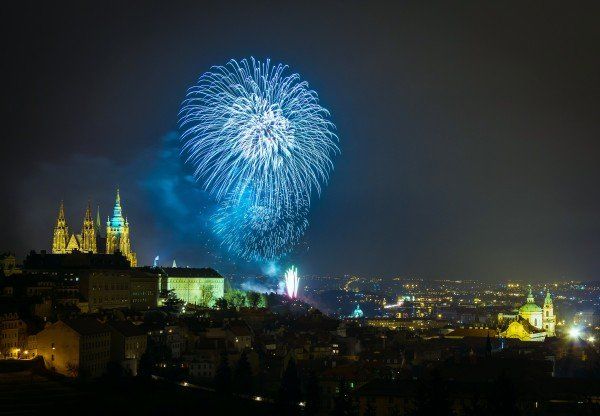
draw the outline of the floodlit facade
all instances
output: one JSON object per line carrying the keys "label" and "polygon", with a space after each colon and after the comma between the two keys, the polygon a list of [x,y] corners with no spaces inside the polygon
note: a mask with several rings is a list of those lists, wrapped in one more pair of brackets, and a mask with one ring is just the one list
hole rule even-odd
{"label": "floodlit facade", "polygon": [[72,320],[58,321],[52,324],[47,324],[45,328],[36,335],[37,354],[43,356],[46,368],[69,377],[86,377],[95,378],[105,374],[110,357],[110,328],[94,319],[81,318]]}
{"label": "floodlit facade", "polygon": [[217,272],[213,269],[207,268],[182,268],[161,268],[159,274],[161,291],[173,291],[176,296],[188,303],[202,306],[213,307],[217,299],[222,298],[224,294],[225,279]]}

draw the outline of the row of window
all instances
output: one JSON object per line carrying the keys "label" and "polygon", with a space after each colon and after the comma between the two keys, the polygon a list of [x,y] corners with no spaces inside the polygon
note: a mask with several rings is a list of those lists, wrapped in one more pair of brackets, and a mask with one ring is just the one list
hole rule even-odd
{"label": "row of window", "polygon": [[94,286],[91,287],[92,291],[109,290],[129,290],[129,285],[125,284],[105,284],[103,288],[102,285]]}
{"label": "row of window", "polygon": [[123,298],[120,299],[116,297],[100,297],[98,298],[91,298],[92,303],[112,302],[129,302],[129,299]]}
{"label": "row of window", "polygon": [[83,354],[81,356],[82,361],[92,360],[96,359],[107,358],[109,357],[109,352],[110,351],[107,350],[103,351],[94,352]]}
{"label": "row of window", "polygon": [[106,340],[99,340],[83,342],[81,345],[82,350],[85,350],[93,348],[110,346],[109,345],[109,340],[105,339]]}

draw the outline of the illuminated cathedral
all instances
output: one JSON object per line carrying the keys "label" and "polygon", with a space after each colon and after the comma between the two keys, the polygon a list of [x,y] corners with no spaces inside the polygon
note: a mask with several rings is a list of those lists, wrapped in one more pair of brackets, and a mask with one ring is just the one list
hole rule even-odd
{"label": "illuminated cathedral", "polygon": [[63,202],[61,201],[56,225],[54,229],[52,249],[52,253],[57,254],[63,254],[70,253],[74,251],[112,254],[118,251],[128,259],[132,267],[136,267],[137,263],[136,253],[131,250],[129,223],[127,219],[123,217],[119,190],[117,188],[116,199],[112,217],[109,217],[106,224],[106,234],[102,237],[99,210],[94,221],[91,208],[89,202],[84,216],[82,230],[80,234],[70,234],[66,221]]}

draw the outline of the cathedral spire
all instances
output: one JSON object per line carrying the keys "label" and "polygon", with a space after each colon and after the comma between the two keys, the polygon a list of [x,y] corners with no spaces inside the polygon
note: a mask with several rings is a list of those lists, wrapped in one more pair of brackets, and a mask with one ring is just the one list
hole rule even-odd
{"label": "cathedral spire", "polygon": [[110,225],[113,227],[121,227],[123,226],[125,222],[122,213],[121,200],[120,195],[119,188],[117,188],[116,193],[116,197],[115,204],[113,210],[113,215],[110,221]]}
{"label": "cathedral spire", "polygon": [[82,231],[82,236],[81,251],[88,252],[97,253],[97,238],[96,229],[93,218],[91,206],[91,202],[89,199],[84,217]]}
{"label": "cathedral spire", "polygon": [[95,226],[96,226],[97,231],[98,233],[101,229],[101,224],[100,215],[99,204],[97,207],[96,220]]}
{"label": "cathedral spire", "polygon": [[62,225],[66,224],[66,222],[64,210],[64,202],[65,201],[61,200],[59,208],[59,212],[57,221],[57,225]]}
{"label": "cathedral spire", "polygon": [[130,241],[129,226],[128,221],[124,218],[122,210],[119,188],[117,186],[115,203],[112,216],[108,219],[106,230],[106,253],[111,254],[120,251],[130,262],[131,266],[135,267],[137,264],[136,254],[131,251]]}
{"label": "cathedral spire", "polygon": [[52,253],[57,254],[67,253],[66,252],[68,242],[69,234],[64,211],[64,203],[61,199],[57,221],[54,229],[52,247]]}
{"label": "cathedral spire", "polygon": [[89,199],[88,198],[88,202],[84,218],[84,221],[87,221],[92,222],[92,218],[91,203]]}

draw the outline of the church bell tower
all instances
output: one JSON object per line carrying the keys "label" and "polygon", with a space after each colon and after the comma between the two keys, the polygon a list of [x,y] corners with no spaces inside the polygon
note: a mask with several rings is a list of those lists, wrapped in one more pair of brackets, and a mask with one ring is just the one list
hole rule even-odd
{"label": "church bell tower", "polygon": [[543,319],[542,317],[543,327],[547,331],[547,336],[552,337],[556,335],[555,333],[556,317],[553,310],[553,302],[550,295],[550,291],[547,291],[543,307]]}

